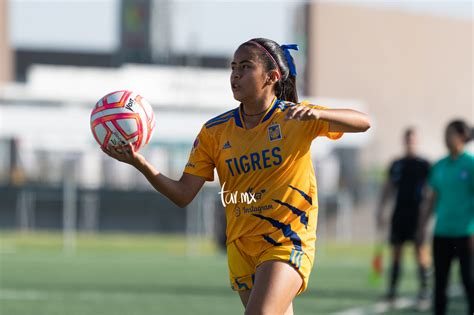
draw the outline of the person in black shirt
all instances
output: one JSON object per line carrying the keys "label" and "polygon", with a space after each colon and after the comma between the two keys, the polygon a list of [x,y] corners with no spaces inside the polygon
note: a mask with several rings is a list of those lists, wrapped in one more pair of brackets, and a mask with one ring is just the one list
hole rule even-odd
{"label": "person in black shirt", "polygon": [[424,235],[418,231],[419,225],[420,208],[429,173],[430,167],[429,162],[418,156],[416,150],[417,142],[416,131],[412,128],[408,128],[404,134],[405,156],[394,161],[389,168],[389,173],[381,194],[377,210],[377,227],[382,229],[385,225],[384,207],[388,201],[390,196],[395,195],[395,201],[390,224],[390,240],[392,256],[392,260],[387,299],[391,302],[395,301],[397,290],[397,286],[401,271],[401,261],[403,249],[403,245],[407,242],[413,242],[415,247],[416,257],[418,268],[420,284],[420,290],[418,296],[418,307],[424,309],[429,308],[429,291],[428,287],[429,269],[429,255],[427,247],[424,243]]}

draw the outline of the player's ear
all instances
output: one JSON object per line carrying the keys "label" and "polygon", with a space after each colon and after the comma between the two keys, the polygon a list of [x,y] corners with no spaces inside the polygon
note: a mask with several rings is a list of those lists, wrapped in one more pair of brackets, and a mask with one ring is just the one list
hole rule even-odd
{"label": "player's ear", "polygon": [[276,82],[280,80],[281,76],[279,72],[276,70],[272,70],[268,73],[267,82],[271,84],[275,84]]}

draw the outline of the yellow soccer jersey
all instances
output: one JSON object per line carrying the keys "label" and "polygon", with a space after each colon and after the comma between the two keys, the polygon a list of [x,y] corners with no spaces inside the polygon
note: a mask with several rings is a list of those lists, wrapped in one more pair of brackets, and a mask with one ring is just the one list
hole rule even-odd
{"label": "yellow soccer jersey", "polygon": [[[249,255],[257,255],[261,250],[275,245],[292,244],[296,250],[303,250],[313,256],[316,237],[317,213],[317,187],[310,152],[311,141],[318,136],[326,136],[332,139],[339,139],[343,133],[332,133],[328,131],[329,123],[321,120],[298,121],[294,120],[285,120],[286,110],[295,104],[275,99],[270,107],[257,126],[251,129],[244,128],[240,106],[222,114],[206,122],[196,139],[184,172],[203,177],[207,180],[213,180],[215,167],[223,191],[220,195],[226,206],[227,230],[227,243],[236,242],[245,249]],[[302,106],[311,106],[302,102]]]}

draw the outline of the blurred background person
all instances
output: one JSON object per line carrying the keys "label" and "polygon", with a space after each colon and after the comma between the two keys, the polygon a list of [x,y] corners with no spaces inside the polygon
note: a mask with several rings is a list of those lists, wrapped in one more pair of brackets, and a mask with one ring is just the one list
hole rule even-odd
{"label": "blurred background person", "polygon": [[423,215],[421,223],[424,227],[434,209],[436,220],[434,231],[433,252],[435,275],[434,306],[434,315],[446,315],[447,303],[447,297],[446,292],[452,259],[458,257],[460,265],[460,274],[465,291],[467,301],[469,305],[468,314],[474,314],[474,172],[474,156],[466,151],[465,147],[471,138],[471,131],[464,120],[454,120],[448,124],[445,133],[445,141],[449,154],[434,165],[429,178],[429,184],[431,188],[427,201],[427,206],[423,208]]}
{"label": "blurred background person", "polygon": [[417,137],[416,130],[411,127],[406,129],[403,136],[404,148],[404,156],[392,162],[389,168],[388,175],[380,195],[377,210],[377,226],[379,230],[386,226],[384,209],[391,196],[395,195],[395,201],[390,222],[390,233],[389,240],[391,247],[391,266],[386,297],[388,302],[394,302],[397,294],[397,286],[400,278],[403,247],[407,242],[413,242],[414,244],[419,277],[418,307],[426,309],[429,305],[429,291],[428,287],[429,269],[429,256],[422,233],[417,233],[420,204],[429,173],[430,166],[429,162],[418,155],[417,148]]}

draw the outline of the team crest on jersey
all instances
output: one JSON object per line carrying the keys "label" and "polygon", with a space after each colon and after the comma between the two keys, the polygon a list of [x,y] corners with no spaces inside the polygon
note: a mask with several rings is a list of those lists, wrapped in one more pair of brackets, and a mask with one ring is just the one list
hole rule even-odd
{"label": "team crest on jersey", "polygon": [[268,130],[269,140],[272,141],[281,140],[282,138],[281,129],[279,124],[276,123],[269,125]]}

